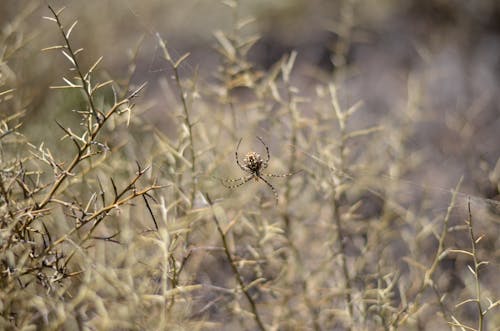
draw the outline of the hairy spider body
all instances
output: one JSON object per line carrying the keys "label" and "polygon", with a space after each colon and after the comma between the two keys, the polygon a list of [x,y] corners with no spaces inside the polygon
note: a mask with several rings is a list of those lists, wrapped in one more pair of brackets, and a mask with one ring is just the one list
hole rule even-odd
{"label": "hairy spider body", "polygon": [[264,162],[259,154],[255,152],[249,152],[251,153],[247,153],[243,160],[243,165],[247,170],[249,172],[255,175],[255,180],[258,181],[258,177],[260,176],[260,172],[264,163]]}
{"label": "hairy spider body", "polygon": [[[266,169],[268,166],[270,158],[269,148],[260,137],[256,138],[264,145],[266,152],[266,159],[264,160],[261,155],[255,152],[248,152],[243,159],[241,164],[238,153],[242,138],[239,141],[235,153],[235,157],[237,164],[241,170],[249,175],[234,179],[226,179],[218,178],[224,187],[231,189],[241,186],[253,179],[256,181],[262,180],[272,191],[275,197],[276,203],[278,203],[278,193],[272,184],[262,176],[273,177],[286,177],[294,175],[296,173],[280,174],[271,174],[263,173],[262,170]],[[234,185],[225,185],[229,182],[240,182]]]}

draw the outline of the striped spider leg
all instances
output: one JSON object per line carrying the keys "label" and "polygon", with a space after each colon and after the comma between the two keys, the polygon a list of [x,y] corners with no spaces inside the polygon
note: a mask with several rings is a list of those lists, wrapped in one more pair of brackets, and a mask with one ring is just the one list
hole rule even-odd
{"label": "striped spider leg", "polygon": [[[282,174],[269,174],[261,172],[268,167],[270,158],[269,148],[260,137],[256,136],[265,148],[266,152],[266,157],[265,161],[257,152],[248,152],[240,163],[239,149],[242,139],[241,137],[238,142],[235,153],[236,164],[239,166],[241,170],[249,175],[240,178],[232,179],[228,179],[216,178],[221,181],[222,185],[229,189],[236,188],[243,185],[253,179],[257,182],[260,178],[272,191],[278,205],[278,193],[274,186],[262,176],[273,177],[288,177],[293,175],[296,173]],[[233,185],[226,184],[232,182],[239,182]]]}
{"label": "striped spider leg", "polygon": [[[225,187],[229,189],[237,188],[237,187],[241,186],[249,181],[255,177],[252,175],[248,175],[250,176],[237,178],[234,179],[230,179],[216,178],[221,181],[221,184]],[[233,184],[231,185],[226,183],[231,183],[238,182],[241,181],[240,183]]]}

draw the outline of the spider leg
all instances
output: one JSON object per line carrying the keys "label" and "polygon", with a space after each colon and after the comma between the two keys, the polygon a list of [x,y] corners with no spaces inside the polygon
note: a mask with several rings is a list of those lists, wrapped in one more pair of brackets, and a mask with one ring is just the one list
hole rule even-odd
{"label": "spider leg", "polygon": [[241,164],[239,160],[238,152],[240,144],[241,144],[242,139],[241,137],[237,145],[237,147],[235,153],[235,155],[236,161],[238,165],[243,171],[247,172],[248,171],[245,167],[244,168]]}
{"label": "spider leg", "polygon": [[292,173],[282,174],[274,174],[262,173],[259,175],[261,175],[269,177],[289,177],[294,175],[302,171],[303,170],[299,170]]}
{"label": "spider leg", "polygon": [[268,181],[261,176],[259,175],[258,177],[262,180],[269,186],[273,193],[276,201],[276,205],[278,205],[279,197],[277,192],[273,185]]}
{"label": "spider leg", "polygon": [[263,163],[262,165],[262,169],[263,169],[267,168],[268,165],[270,160],[270,154],[268,146],[267,146],[261,138],[262,137],[257,136],[257,138],[264,146],[266,150],[266,155],[267,155],[266,159]]}
{"label": "spider leg", "polygon": [[229,189],[236,188],[243,185],[244,184],[251,180],[254,176],[252,175],[253,176],[244,177],[236,179],[230,180],[225,181],[228,182],[235,182],[239,180],[242,180],[242,182],[234,185],[226,185],[223,180],[222,182],[221,180],[221,184],[225,187]]}
{"label": "spider leg", "polygon": [[213,178],[219,181],[224,182],[235,182],[240,181],[245,179],[247,177],[233,178],[235,179],[227,178],[222,178],[214,176],[210,176]]}

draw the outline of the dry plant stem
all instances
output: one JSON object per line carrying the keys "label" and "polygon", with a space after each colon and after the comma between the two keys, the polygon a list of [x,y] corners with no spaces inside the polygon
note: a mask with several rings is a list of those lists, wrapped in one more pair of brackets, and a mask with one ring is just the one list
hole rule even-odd
{"label": "dry plant stem", "polygon": [[[340,197],[336,192],[335,185],[332,195],[332,202],[333,214],[336,226],[336,234],[339,245],[342,271],[345,284],[345,298],[347,309],[352,323],[354,315],[354,309],[352,299],[352,284],[347,264],[346,249],[340,211]],[[338,80],[342,81],[345,75],[346,55],[349,49],[351,40],[351,33],[352,27],[350,23],[342,20],[344,34],[341,34],[334,50],[334,59],[333,64],[336,69],[335,73]],[[346,126],[346,117],[339,106],[336,94],[332,93],[333,89],[331,88],[332,105],[337,115],[337,120],[339,124],[341,140],[339,148],[339,166],[341,173],[346,173],[345,164],[345,152],[347,137],[345,126]],[[349,2],[342,9],[342,14],[351,9]]]}
{"label": "dry plant stem", "polygon": [[[297,143],[297,130],[298,126],[297,111],[292,101],[293,96],[290,81],[290,72],[292,68],[296,53],[292,53],[286,65],[284,64],[282,68],[283,77],[286,93],[286,107],[291,125],[290,146],[290,158],[288,172],[293,174],[295,171],[296,165],[296,158],[295,147]],[[291,182],[287,180],[284,197],[284,211],[283,216],[285,228],[285,237],[287,238],[287,242],[293,254],[295,261],[299,266],[299,270],[303,271],[303,262],[299,250],[294,243],[292,236],[291,222],[290,215],[288,211],[291,195]],[[316,330],[320,330],[317,315],[308,298],[306,292],[308,285],[306,280],[301,274],[301,280],[303,293],[306,305],[312,317],[314,329]]]}
{"label": "dry plant stem", "polygon": [[478,241],[475,237],[473,230],[472,215],[471,211],[470,198],[468,204],[468,219],[466,222],[469,231],[469,235],[471,240],[471,251],[474,264],[475,289],[476,293],[476,297],[474,301],[476,302],[478,313],[478,331],[483,331],[484,325],[484,319],[486,312],[483,312],[483,308],[481,302],[481,287],[479,277],[479,269],[481,265],[485,263],[479,261],[477,255],[477,243]]}
{"label": "dry plant stem", "polygon": [[[333,184],[332,201],[333,215],[336,227],[336,235],[339,245],[342,273],[344,278],[345,288],[345,303],[352,323],[353,322],[354,310],[351,293],[352,291],[352,284],[347,264],[346,250],[344,237],[345,235],[342,224],[340,209],[340,201],[341,195],[337,194],[335,182]],[[346,117],[340,108],[334,87],[332,85],[331,89],[332,105],[337,116],[337,120],[339,124],[341,139],[339,149],[339,166],[341,173],[346,173],[345,168],[345,151],[347,139],[346,126]],[[343,178],[340,179],[342,185]]]}
{"label": "dry plant stem", "polygon": [[[296,168],[296,152],[295,148],[297,144],[298,118],[297,110],[292,103],[292,96],[291,87],[289,81],[286,82],[287,96],[287,106],[292,127],[292,130],[290,140],[290,160],[288,172],[290,173],[294,173]],[[285,206],[289,205],[291,197],[291,182],[287,180],[286,184],[285,195]],[[288,236],[291,230],[290,227],[290,218],[288,212],[285,212],[285,232]]]}
{"label": "dry plant stem", "polygon": [[[344,239],[345,233],[343,229],[340,211],[340,197],[336,193],[335,187],[332,196],[332,204],[334,219],[335,219],[337,239],[339,243],[340,253],[342,267],[342,271],[346,288],[345,299],[349,315],[352,322],[354,317],[354,309],[352,299],[352,284],[348,268],[347,261],[345,240]],[[342,132],[342,140],[340,148],[340,167],[343,174],[344,172],[344,157],[345,145],[344,132]]]}
{"label": "dry plant stem", "polygon": [[450,204],[448,207],[441,233],[438,244],[438,247],[432,263],[430,267],[427,271],[424,278],[424,283],[421,285],[425,286],[432,283],[432,276],[436,270],[438,266],[440,260],[440,256],[444,250],[444,244],[448,230],[448,225],[451,212],[455,205],[456,201],[457,192],[459,191],[463,178],[460,178],[459,182],[454,190]]}
{"label": "dry plant stem", "polygon": [[[299,114],[296,105],[293,100],[293,95],[292,86],[290,82],[290,76],[296,56],[296,51],[291,53],[287,62],[282,66],[283,77],[286,93],[286,107],[291,125],[290,146],[290,158],[288,172],[291,173],[295,173],[297,158],[296,152],[298,129]],[[285,235],[296,262],[298,265],[301,272],[304,270],[304,264],[299,250],[296,246],[292,237],[291,218],[288,208],[290,203],[292,186],[290,181],[287,180],[284,197],[284,203],[285,207],[283,216],[285,228]],[[308,284],[308,279],[301,274],[301,282],[305,304],[311,316],[314,330],[321,330],[321,327],[318,321],[318,314],[307,294]]]}
{"label": "dry plant stem", "polygon": [[[220,225],[220,224],[215,214],[214,213],[213,217],[217,230],[221,238],[225,254],[227,258],[232,270],[235,277],[241,289],[248,301],[251,307],[252,312],[256,323],[261,331],[265,331],[266,329],[261,319],[256,306],[255,302],[248,291],[244,282],[243,278],[236,265],[232,257],[227,241],[226,236]],[[212,207],[212,202],[207,195],[207,199]]]}
{"label": "dry plant stem", "polygon": [[[420,285],[416,293],[413,303],[417,308],[420,297],[424,291],[428,286],[432,287],[434,283],[432,278],[438,266],[440,261],[440,257],[444,251],[444,245],[447,233],[448,233],[448,225],[451,214],[451,212],[455,206],[456,202],[456,198],[460,188],[463,178],[460,178],[459,182],[453,192],[452,197],[445,216],[442,229],[439,238],[438,247],[437,249],[430,267],[428,268]],[[408,310],[410,310],[411,303],[409,303],[399,311],[391,323],[392,327],[397,329],[403,321],[407,319],[412,312]],[[406,316],[402,316],[405,314],[406,312]]]}
{"label": "dry plant stem", "polygon": [[[344,237],[344,233],[342,225],[341,217],[339,209],[339,202],[335,196],[336,196],[334,191],[332,201],[333,215],[335,220],[337,241],[339,242],[339,246],[341,262],[341,266],[344,279],[345,287],[345,301],[349,315],[352,321],[354,311],[353,307],[352,298],[351,291],[352,293],[352,284],[349,273],[347,264],[346,249]],[[348,328],[349,331],[352,328]]]}
{"label": "dry plant stem", "polygon": [[[432,284],[432,289],[434,292],[438,301],[438,303],[440,307],[441,312],[446,320],[449,320],[449,318],[451,315],[450,311],[449,310],[444,303],[444,298],[443,296],[436,283]],[[453,329],[452,325],[449,325],[449,327],[450,331],[453,331]]]}
{"label": "dry plant stem", "polygon": [[163,51],[165,59],[169,62],[173,69],[174,73],[175,80],[179,90],[179,95],[181,100],[184,117],[185,124],[187,128],[189,137],[189,143],[191,162],[191,178],[192,182],[191,199],[191,205],[194,201],[196,192],[196,157],[193,140],[193,133],[192,129],[193,125],[190,119],[189,109],[188,104],[186,98],[186,93],[182,85],[178,69],[179,66],[182,62],[187,56],[187,54],[182,57],[176,62],[172,59],[169,53],[165,43],[161,37],[157,34],[160,46]]}
{"label": "dry plant stem", "polygon": [[190,151],[191,157],[191,170],[192,184],[191,199],[191,203],[193,203],[195,198],[196,190],[196,182],[195,178],[196,174],[196,157],[194,148],[192,128],[192,124],[190,120],[188,108],[187,103],[183,89],[181,83],[177,67],[174,67],[174,71],[176,82],[179,87],[180,95],[182,102],[185,120],[185,125],[187,126],[189,134]]}
{"label": "dry plant stem", "polygon": [[90,90],[91,90],[89,83],[85,78],[78,61],[77,61],[75,52],[73,50],[66,34],[63,27],[58,14],[49,4],[48,7],[50,11],[51,11],[56,21],[60,31],[63,37],[68,51],[71,58],[73,59],[75,68],[82,83],[82,88],[88,100],[89,105],[92,113],[98,123],[100,122],[100,117],[99,119],[98,113],[93,101]]}

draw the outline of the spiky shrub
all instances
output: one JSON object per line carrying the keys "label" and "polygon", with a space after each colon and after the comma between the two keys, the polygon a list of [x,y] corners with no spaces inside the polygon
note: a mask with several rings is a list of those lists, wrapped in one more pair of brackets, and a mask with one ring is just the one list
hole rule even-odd
{"label": "spiky shrub", "polygon": [[[102,271],[88,258],[96,253],[96,241],[119,242],[119,235],[126,228],[124,215],[130,215],[129,206],[132,201],[140,197],[147,199],[150,191],[160,188],[154,183],[142,184],[142,178],[147,170],[137,163],[134,175],[127,181],[115,182],[107,169],[112,163],[112,151],[106,144],[106,128],[111,121],[123,126],[126,113],[132,112],[133,105],[131,101],[139,90],[122,97],[114,90],[112,81],[99,82],[97,72],[100,59],[85,70],[80,63],[81,51],[69,41],[76,22],[65,29],[60,17],[62,10],[56,11],[49,6],[52,17],[46,17],[55,24],[61,33],[63,44],[44,49],[60,51],[69,62],[72,78],[64,78],[64,85],[55,87],[69,92],[76,91],[82,107],[73,111],[73,116],[79,125],[71,127],[56,121],[62,133],[62,138],[72,144],[74,149],[66,155],[56,153],[42,142],[32,143],[17,131],[20,111],[5,118],[1,144],[2,154],[2,172],[0,178],[2,202],[1,216],[2,232],[1,240],[2,272],[0,280],[2,288],[2,328],[17,327],[22,328],[38,325],[50,328],[69,327],[89,314],[95,313],[101,303],[91,298],[98,295],[96,288],[89,292],[87,286]],[[114,100],[109,104],[97,103],[102,91],[107,89],[114,91]],[[19,97],[13,88],[3,92],[3,102],[9,103],[7,96]],[[97,274],[89,275],[88,270],[97,269]],[[132,170],[127,165],[126,173]]]}

